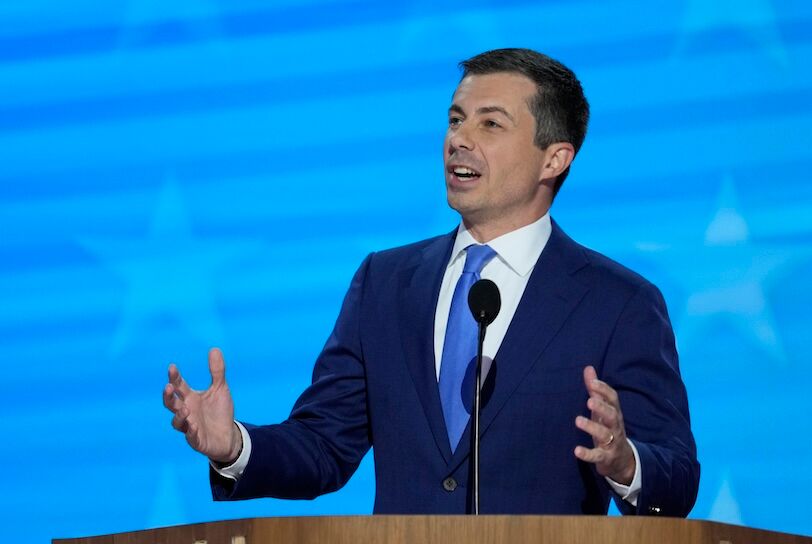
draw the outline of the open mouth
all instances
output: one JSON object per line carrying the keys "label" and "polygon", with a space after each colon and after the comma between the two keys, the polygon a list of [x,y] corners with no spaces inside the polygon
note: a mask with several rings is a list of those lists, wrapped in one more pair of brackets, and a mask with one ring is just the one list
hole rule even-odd
{"label": "open mouth", "polygon": [[463,166],[451,166],[449,169],[449,173],[450,173],[457,178],[464,181],[471,180],[478,178],[482,175],[475,170],[471,168]]}

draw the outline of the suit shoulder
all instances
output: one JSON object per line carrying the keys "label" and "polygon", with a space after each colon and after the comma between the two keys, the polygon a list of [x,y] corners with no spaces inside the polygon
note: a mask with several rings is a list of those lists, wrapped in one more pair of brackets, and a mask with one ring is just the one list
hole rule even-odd
{"label": "suit shoulder", "polygon": [[644,312],[654,311],[668,321],[667,305],[663,295],[659,288],[640,274],[599,252],[579,245],[580,250],[584,258],[583,265],[573,277],[588,287],[590,294],[588,298],[605,314],[619,316],[625,312]]}
{"label": "suit shoulder", "polygon": [[416,252],[422,251],[438,242],[447,241],[453,237],[453,233],[449,234],[443,234],[422,240],[399,246],[382,250],[376,252],[376,255],[387,258],[402,256],[410,256]]}
{"label": "suit shoulder", "polygon": [[450,244],[453,239],[453,233],[436,236],[404,245],[377,251],[371,255],[373,263],[378,266],[396,266],[407,263],[429,250]]}
{"label": "suit shoulder", "polygon": [[657,287],[643,276],[620,263],[599,252],[579,244],[581,250],[586,258],[588,265],[581,272],[592,281],[601,286],[625,293],[630,297],[641,291],[648,291],[656,293],[657,298],[661,296]]}

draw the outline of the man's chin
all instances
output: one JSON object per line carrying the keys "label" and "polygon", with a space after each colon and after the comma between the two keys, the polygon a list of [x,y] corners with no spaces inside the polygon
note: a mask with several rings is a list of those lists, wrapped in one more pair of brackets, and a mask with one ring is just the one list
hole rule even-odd
{"label": "man's chin", "polygon": [[479,208],[471,195],[450,190],[447,190],[447,201],[449,206],[460,214],[464,218],[473,217],[477,215],[477,211]]}

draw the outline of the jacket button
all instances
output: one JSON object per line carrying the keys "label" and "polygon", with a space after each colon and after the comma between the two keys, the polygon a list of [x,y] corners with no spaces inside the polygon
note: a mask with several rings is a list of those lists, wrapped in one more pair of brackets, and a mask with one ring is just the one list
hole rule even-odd
{"label": "jacket button", "polygon": [[458,484],[457,483],[455,479],[451,477],[449,477],[442,481],[443,488],[448,492],[452,492],[456,489]]}

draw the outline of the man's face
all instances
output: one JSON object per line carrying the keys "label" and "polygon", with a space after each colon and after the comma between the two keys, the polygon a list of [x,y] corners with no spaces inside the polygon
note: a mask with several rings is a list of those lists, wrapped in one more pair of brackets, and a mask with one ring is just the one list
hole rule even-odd
{"label": "man's face", "polygon": [[541,182],[546,153],[534,144],[536,123],[528,105],[528,99],[537,92],[535,84],[528,78],[517,73],[506,73],[466,76],[456,89],[450,109],[448,127],[444,145],[444,161],[448,204],[461,214],[468,227],[486,228],[496,235],[531,223],[545,213],[551,202],[551,188]]}

